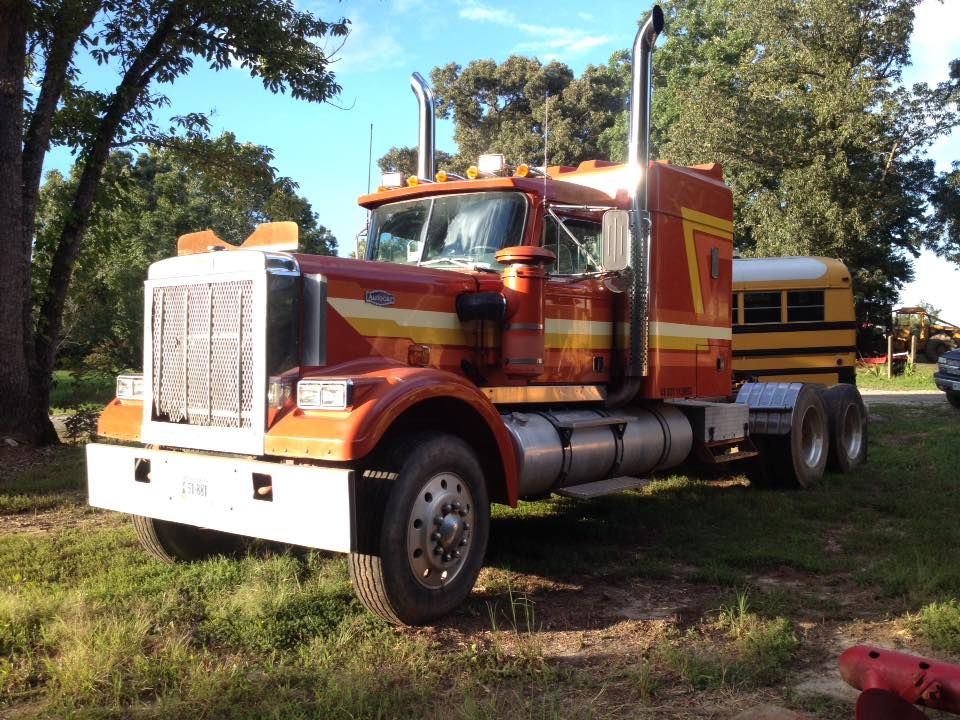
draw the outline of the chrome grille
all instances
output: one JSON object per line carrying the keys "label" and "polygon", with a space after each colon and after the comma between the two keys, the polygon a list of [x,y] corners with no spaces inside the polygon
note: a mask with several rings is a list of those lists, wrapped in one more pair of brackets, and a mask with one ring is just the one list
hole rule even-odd
{"label": "chrome grille", "polygon": [[174,423],[225,428],[251,428],[253,413],[253,280],[240,280],[214,283],[154,287],[152,300],[153,368],[152,386],[155,419]]}

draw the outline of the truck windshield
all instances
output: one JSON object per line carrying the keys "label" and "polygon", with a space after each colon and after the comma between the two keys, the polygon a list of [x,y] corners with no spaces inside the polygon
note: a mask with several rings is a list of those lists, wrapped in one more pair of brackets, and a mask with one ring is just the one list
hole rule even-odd
{"label": "truck windshield", "polygon": [[417,265],[492,268],[496,263],[494,255],[501,248],[521,244],[527,204],[523,194],[512,192],[481,192],[465,194],[437,196],[388,204],[374,210],[371,218],[370,235],[371,241],[367,253],[367,259]]}

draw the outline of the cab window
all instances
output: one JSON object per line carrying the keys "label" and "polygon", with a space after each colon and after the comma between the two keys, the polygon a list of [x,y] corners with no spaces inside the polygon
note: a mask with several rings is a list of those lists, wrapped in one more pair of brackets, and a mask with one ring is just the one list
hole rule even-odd
{"label": "cab window", "polygon": [[555,253],[556,259],[551,271],[556,274],[569,275],[599,272],[602,270],[597,262],[601,239],[601,223],[578,218],[562,218],[563,227],[551,216],[547,216],[545,224],[543,247]]}

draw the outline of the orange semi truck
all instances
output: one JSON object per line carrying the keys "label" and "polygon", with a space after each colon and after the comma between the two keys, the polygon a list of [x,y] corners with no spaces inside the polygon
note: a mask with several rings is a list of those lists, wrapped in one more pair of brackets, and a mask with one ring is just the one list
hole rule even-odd
{"label": "orange semi truck", "polygon": [[817,480],[829,460],[846,471],[865,461],[866,417],[855,387],[782,382],[733,382],[731,342],[732,197],[718,165],[683,167],[649,160],[650,60],[664,17],[657,6],[635,37],[628,163],[586,162],[577,167],[508,168],[501,156],[487,156],[464,178],[434,172],[433,103],[430,90],[417,74],[412,82],[421,107],[418,175],[360,198],[370,217],[366,260],[297,254],[295,224],[264,224],[238,248],[205,231],[180,238],[178,256],[154,264],[145,283],[144,374],[119,378],[117,395],[100,417],[99,434],[123,443],[91,444],[87,450],[90,504],[131,514],[144,548],[170,562],[230,550],[241,535],[348,553],[355,590],[367,609],[393,623],[427,623],[455,609],[469,593],[483,564],[492,502],[509,505],[555,492],[584,499],[639,486],[650,473],[691,461],[709,464],[741,462],[756,480],[805,484]]}

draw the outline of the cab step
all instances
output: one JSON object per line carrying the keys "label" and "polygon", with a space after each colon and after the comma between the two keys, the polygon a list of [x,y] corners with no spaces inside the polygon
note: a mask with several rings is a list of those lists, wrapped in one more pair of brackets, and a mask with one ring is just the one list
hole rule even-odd
{"label": "cab step", "polygon": [[627,490],[640,488],[648,485],[651,481],[645,478],[621,476],[604,480],[561,488],[554,491],[555,494],[576,499],[589,499],[612,494]]}

